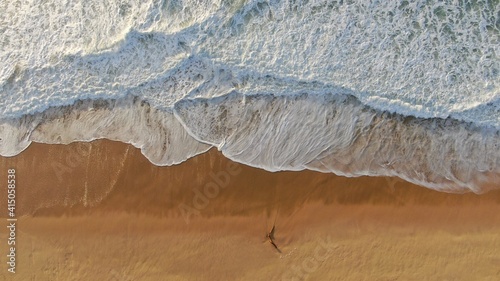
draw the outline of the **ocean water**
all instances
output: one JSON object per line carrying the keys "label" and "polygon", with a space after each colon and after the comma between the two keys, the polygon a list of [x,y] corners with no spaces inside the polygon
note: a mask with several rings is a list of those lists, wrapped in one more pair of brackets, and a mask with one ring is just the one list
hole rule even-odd
{"label": "ocean water", "polygon": [[172,166],[216,146],[229,159],[271,171],[308,169],[348,176],[394,176],[437,190],[451,192],[473,191],[479,193],[500,185],[500,1],[457,0],[377,1],[358,0],[320,1],[195,1],[191,0],[137,1],[0,0],[0,156],[17,155],[32,142],[65,143],[106,138],[134,144],[152,163]]}

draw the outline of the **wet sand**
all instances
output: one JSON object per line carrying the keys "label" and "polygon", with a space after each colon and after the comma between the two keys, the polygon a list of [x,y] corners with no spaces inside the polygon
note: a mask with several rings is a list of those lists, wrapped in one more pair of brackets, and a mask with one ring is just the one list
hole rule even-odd
{"label": "wet sand", "polygon": [[[7,272],[7,231],[0,232],[1,255],[0,280],[360,280],[498,280],[500,276],[500,224],[500,191],[492,191],[482,195],[441,193],[391,178],[347,178],[310,171],[273,173],[231,162],[214,149],[178,165],[169,167],[154,167],[137,149],[125,144],[104,140],[88,143],[76,143],[69,145],[52,145],[34,144],[18,156],[10,158],[0,158],[0,173],[5,180],[8,168],[15,168],[17,181],[16,215],[19,219],[16,226],[17,251],[16,275]],[[281,254],[266,239],[266,233],[276,225],[275,240]],[[7,193],[4,185],[0,197],[0,202],[7,202]],[[8,215],[4,206],[0,211],[2,219]]]}

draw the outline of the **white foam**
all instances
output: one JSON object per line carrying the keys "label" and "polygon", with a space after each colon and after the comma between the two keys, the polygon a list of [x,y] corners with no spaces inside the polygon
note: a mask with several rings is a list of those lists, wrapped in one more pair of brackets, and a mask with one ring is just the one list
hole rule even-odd
{"label": "white foam", "polygon": [[173,110],[160,110],[151,108],[149,104],[131,96],[116,100],[81,101],[72,106],[54,107],[40,113],[0,123],[0,155],[9,156],[19,153],[33,141],[47,143],[67,143],[105,138],[133,144],[153,163],[160,165],[177,164],[214,146],[230,159],[256,167],[272,171],[309,169],[347,176],[398,176],[411,182],[441,191],[455,192],[472,191],[479,193],[491,189],[500,173],[500,131],[481,127],[451,119],[424,119],[377,111],[364,105],[353,96],[342,94],[304,94],[276,96],[266,94],[256,95],[245,95],[235,92],[221,97],[210,98],[185,99],[176,103]]}
{"label": "white foam", "polygon": [[82,101],[70,107],[52,108],[42,113],[24,117],[15,121],[5,121],[0,124],[0,135],[3,140],[0,150],[0,155],[9,156],[17,154],[27,147],[32,141],[53,144],[66,144],[76,141],[90,141],[103,138],[129,143],[140,149],[145,156],[153,163],[157,165],[171,165],[180,163],[191,157],[208,150],[210,146],[197,141],[187,134],[183,127],[174,117],[172,113],[160,111],[151,108],[148,104],[128,96],[124,99],[109,101]]}
{"label": "white foam", "polygon": [[455,192],[471,191],[482,192],[486,190],[485,183],[491,184],[488,174],[500,174],[500,133],[496,130],[487,130],[451,119],[430,119],[410,118],[395,114],[381,113],[366,107],[352,96],[338,95],[303,95],[274,97],[269,95],[246,96],[235,93],[222,98],[179,101],[175,107],[175,114],[190,133],[198,140],[219,148],[230,159],[272,171],[309,169],[349,176],[398,176],[411,182],[442,191]]}
{"label": "white foam", "polygon": [[[190,57],[203,62],[209,68],[195,73],[199,83],[213,83],[211,87],[203,87],[203,95],[217,96],[229,92],[224,86],[221,92],[212,86],[216,75],[209,75],[214,70],[224,69],[231,79],[247,79],[245,86],[239,83],[241,93],[256,94],[265,89],[270,93],[294,92],[294,85],[282,84],[286,80],[307,83],[318,82],[327,87],[343,87],[352,91],[362,102],[377,109],[424,117],[444,117],[454,114],[458,119],[463,111],[468,111],[467,119],[499,127],[500,117],[477,113],[471,117],[470,109],[499,97],[499,4],[481,0],[474,4],[462,3],[384,1],[375,5],[362,0],[343,1],[282,1],[269,3],[258,1],[241,2],[209,1],[157,2],[153,1],[101,2],[97,1],[71,2],[52,0],[39,4],[28,1],[0,1],[5,16],[0,21],[0,29],[4,30],[0,51],[2,66],[0,73],[2,116],[11,117],[42,111],[50,106],[68,105],[79,99],[120,98],[133,91],[140,85],[149,84],[149,89],[141,89],[141,95],[155,106],[166,107],[185,96],[174,91],[161,92],[162,83],[152,83],[159,79],[194,82],[184,73],[174,71]],[[261,83],[258,79],[268,75],[280,81],[270,85]]]}

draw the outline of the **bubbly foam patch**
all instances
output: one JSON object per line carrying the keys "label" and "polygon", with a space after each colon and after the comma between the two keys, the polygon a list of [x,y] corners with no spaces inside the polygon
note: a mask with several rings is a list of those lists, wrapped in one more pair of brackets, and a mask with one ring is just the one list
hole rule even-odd
{"label": "bubbly foam patch", "polygon": [[365,106],[352,96],[342,95],[301,95],[276,97],[269,95],[246,96],[234,93],[223,98],[188,100],[178,102],[175,107],[175,113],[192,135],[199,140],[217,147],[230,159],[272,171],[309,169],[349,176],[398,176],[411,182],[439,190],[457,192],[467,190],[481,192],[484,184],[495,183],[489,175],[500,173],[500,131],[484,129],[452,119],[425,119],[380,112]]}
{"label": "bubbly foam patch", "polygon": [[53,144],[66,144],[76,141],[90,141],[103,138],[129,143],[140,149],[145,156],[153,163],[159,165],[171,165],[180,163],[191,157],[208,150],[210,146],[194,140],[184,129],[171,112],[159,111],[151,108],[149,104],[132,97],[128,97],[118,100],[92,100],[79,101],[74,106],[54,107],[41,113],[26,116],[19,119],[5,121],[0,124],[0,135],[3,140],[0,147],[0,153],[4,156],[16,155],[26,148],[32,141]]}
{"label": "bubbly foam patch", "polygon": [[474,110],[493,102],[498,108],[500,62],[498,58],[500,29],[500,3],[495,1],[385,1],[372,3],[362,0],[336,1],[141,1],[102,2],[97,1],[71,2],[52,0],[40,4],[28,1],[1,1],[1,7],[7,16],[0,19],[0,29],[4,31],[0,50],[0,101],[3,117],[13,117],[42,111],[51,106],[69,105],[81,99],[118,99],[130,93],[149,101],[153,106],[166,108],[184,97],[211,97],[225,95],[233,89],[245,94],[271,93],[277,95],[297,94],[297,88],[326,93],[336,88],[347,89],[362,102],[376,109],[421,117],[453,117],[484,125],[500,127],[500,114],[494,110]]}
{"label": "bubbly foam patch", "polygon": [[54,107],[40,113],[0,123],[1,155],[8,156],[17,154],[33,141],[45,143],[66,143],[104,138],[130,143],[139,148],[150,161],[158,165],[170,165],[179,163],[212,147],[216,147],[227,157],[238,162],[272,171],[308,169],[348,176],[397,176],[417,184],[441,191],[456,192],[473,191],[479,193],[498,186],[500,174],[500,131],[484,128],[450,118],[444,119],[425,119],[378,111],[364,105],[353,96],[342,94],[306,94],[275,96],[266,94],[248,95],[234,92],[223,97],[188,99],[177,102],[171,110],[159,110],[151,107],[149,103],[132,96],[117,100],[91,100],[81,101],[72,106]]}

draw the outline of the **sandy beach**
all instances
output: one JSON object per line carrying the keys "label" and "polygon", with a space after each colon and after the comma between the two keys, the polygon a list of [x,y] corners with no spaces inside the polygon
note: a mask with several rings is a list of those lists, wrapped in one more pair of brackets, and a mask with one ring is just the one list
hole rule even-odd
{"label": "sandy beach", "polygon": [[[106,140],[74,144],[67,145],[33,144],[18,156],[0,159],[1,174],[5,182],[8,169],[16,168],[16,274],[7,271],[7,231],[0,232],[1,257],[0,280],[498,280],[500,276],[500,234],[500,191],[491,191],[483,195],[441,193],[392,178],[349,178],[309,171],[273,173],[232,162],[215,149],[175,166],[161,167],[153,165],[134,146]],[[265,238],[274,225],[277,250]],[[0,202],[7,202],[6,186],[2,186]],[[2,207],[0,214],[4,220],[8,217],[7,208]]]}

